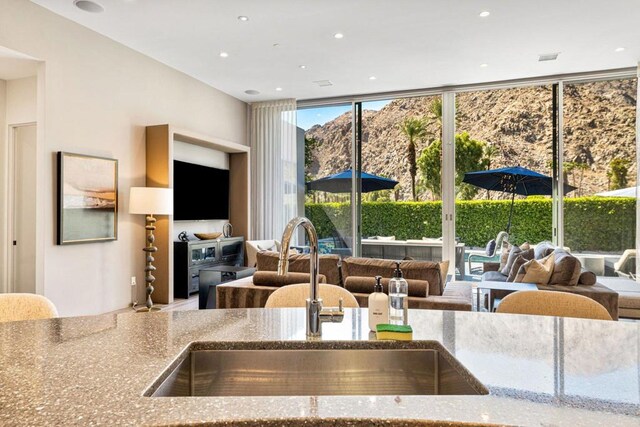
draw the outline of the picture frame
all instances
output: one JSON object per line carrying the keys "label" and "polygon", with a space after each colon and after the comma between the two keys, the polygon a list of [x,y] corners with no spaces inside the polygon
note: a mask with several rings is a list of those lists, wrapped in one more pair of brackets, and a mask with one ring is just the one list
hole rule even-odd
{"label": "picture frame", "polygon": [[117,240],[118,186],[118,161],[114,159],[63,152],[57,152],[57,245],[81,243],[100,242]]}

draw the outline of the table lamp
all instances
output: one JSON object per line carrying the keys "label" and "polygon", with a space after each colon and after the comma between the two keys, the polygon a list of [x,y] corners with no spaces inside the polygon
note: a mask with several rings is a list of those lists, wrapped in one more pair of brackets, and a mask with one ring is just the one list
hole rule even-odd
{"label": "table lamp", "polygon": [[146,254],[145,280],[146,284],[146,306],[135,311],[150,311],[154,310],[153,304],[151,296],[154,290],[153,285],[155,278],[152,273],[156,269],[153,265],[154,259],[153,254],[158,250],[154,243],[155,239],[154,234],[156,220],[153,215],[172,215],[173,211],[173,190],[168,188],[148,187],[133,187],[130,189],[129,214],[142,214],[146,215],[146,247],[142,249]]}

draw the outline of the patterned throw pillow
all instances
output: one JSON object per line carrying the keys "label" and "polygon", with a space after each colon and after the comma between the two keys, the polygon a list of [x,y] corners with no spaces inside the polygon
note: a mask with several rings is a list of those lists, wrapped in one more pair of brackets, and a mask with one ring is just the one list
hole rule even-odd
{"label": "patterned throw pillow", "polygon": [[514,281],[524,283],[533,283],[543,285],[547,284],[552,275],[555,261],[555,257],[554,253],[552,253],[541,260],[532,259],[521,266]]}

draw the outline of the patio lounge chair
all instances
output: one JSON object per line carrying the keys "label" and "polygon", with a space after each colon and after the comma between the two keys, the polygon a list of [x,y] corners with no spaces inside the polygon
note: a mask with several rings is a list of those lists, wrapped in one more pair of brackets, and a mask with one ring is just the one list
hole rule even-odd
{"label": "patio lounge chair", "polygon": [[614,264],[614,268],[615,272],[618,276],[635,280],[636,270],[636,249],[626,249],[618,261]]}
{"label": "patio lounge chair", "polygon": [[469,272],[473,271],[472,270],[472,262],[495,262],[500,260],[503,244],[508,241],[509,237],[508,233],[504,231],[500,231],[495,240],[496,243],[493,251],[490,255],[485,252],[481,253],[471,253],[468,258],[469,268]]}

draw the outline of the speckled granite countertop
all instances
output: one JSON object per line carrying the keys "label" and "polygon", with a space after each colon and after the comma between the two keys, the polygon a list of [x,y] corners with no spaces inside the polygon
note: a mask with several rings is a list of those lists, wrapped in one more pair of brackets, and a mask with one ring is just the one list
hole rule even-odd
{"label": "speckled granite countertop", "polygon": [[[399,396],[237,397],[143,397],[144,393],[170,364],[193,342],[237,342],[250,346],[252,341],[305,341],[304,309],[249,310],[211,310],[109,315],[0,324],[0,425],[166,425],[211,423],[219,425],[265,425],[332,425],[337,418],[341,424],[356,425],[572,425],[640,426],[640,324],[480,313],[410,310],[410,322],[414,329],[414,340],[437,340],[491,391],[485,396]],[[347,310],[343,323],[324,325],[323,341],[366,341],[371,339],[367,326],[367,311]]]}

